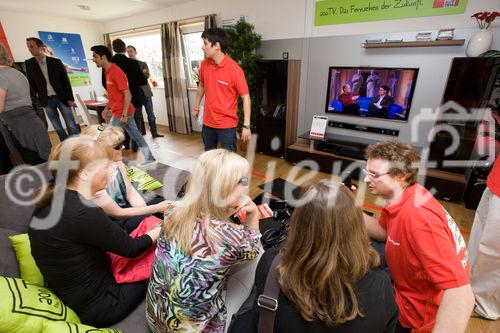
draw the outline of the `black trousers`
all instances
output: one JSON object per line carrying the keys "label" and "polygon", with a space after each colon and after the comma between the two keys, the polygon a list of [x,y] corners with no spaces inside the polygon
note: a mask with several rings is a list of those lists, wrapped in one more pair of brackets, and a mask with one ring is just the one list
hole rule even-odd
{"label": "black trousers", "polygon": [[147,290],[148,280],[132,283],[117,284],[110,286],[110,287],[105,295],[84,310],[77,313],[83,324],[95,326],[100,328],[112,326],[125,318],[145,299],[145,295]]}

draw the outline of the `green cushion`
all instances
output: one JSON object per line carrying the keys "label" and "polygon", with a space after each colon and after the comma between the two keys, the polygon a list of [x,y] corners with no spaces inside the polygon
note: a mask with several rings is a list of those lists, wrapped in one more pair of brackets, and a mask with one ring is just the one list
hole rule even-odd
{"label": "green cushion", "polygon": [[44,286],[44,279],[31,253],[30,241],[27,233],[12,236],[8,236],[14,249],[18,263],[21,278],[26,281],[40,286]]}
{"label": "green cushion", "polygon": [[153,191],[162,187],[161,182],[151,176],[144,171],[139,169],[135,167],[126,167],[127,175],[129,179],[139,191]]}
{"label": "green cushion", "polygon": [[113,329],[109,328],[102,328],[100,329],[85,325],[58,321],[51,321],[45,320],[43,324],[41,333],[99,333],[97,332],[106,333],[123,333],[123,331]]}
{"label": "green cushion", "polygon": [[41,333],[43,320],[65,321],[80,323],[78,316],[69,308],[63,304],[53,292],[46,288],[30,283],[18,278],[0,277],[0,332],[19,333],[23,333],[27,332],[34,333]]}

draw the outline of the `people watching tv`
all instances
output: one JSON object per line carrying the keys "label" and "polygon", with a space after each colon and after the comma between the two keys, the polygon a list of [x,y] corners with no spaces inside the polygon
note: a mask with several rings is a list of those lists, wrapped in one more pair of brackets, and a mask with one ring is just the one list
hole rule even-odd
{"label": "people watching tv", "polygon": [[93,198],[94,202],[104,210],[104,212],[118,223],[129,233],[135,229],[143,219],[152,214],[156,214],[159,218],[163,219],[163,214],[171,204],[171,201],[163,200],[163,198],[154,198],[146,203],[144,199],[138,192],[131,183],[127,175],[126,167],[123,161],[123,153],[124,146],[123,142],[125,137],[122,129],[111,125],[93,125],[83,130],[82,135],[86,135],[94,139],[105,148],[110,150],[112,155],[109,171],[109,181],[107,187],[97,193]]}
{"label": "people watching tv", "polygon": [[342,113],[349,114],[353,114],[358,115],[360,107],[356,102],[359,97],[359,94],[354,94],[356,93],[352,92],[351,87],[349,84],[345,84],[342,88],[342,93],[338,96],[341,103],[343,107],[342,109]]}
{"label": "people watching tv", "polygon": [[107,186],[110,151],[91,139],[83,137],[73,137],[67,139],[54,148],[49,159],[54,168],[50,170],[55,178],[47,188],[43,188],[28,230],[32,255],[48,286],[63,302],[76,312],[83,323],[99,327],[109,326],[125,318],[144,298],[147,286],[147,281],[123,284],[118,284],[113,276],[108,252],[129,258],[137,257],[150,248],[157,239],[160,232],[159,226],[140,237],[132,238],[121,228],[107,217],[103,210],[93,203],[92,197]]}
{"label": "people watching tv", "polygon": [[[224,332],[226,319],[225,292],[228,270],[236,263],[254,259],[261,249],[257,207],[246,194],[248,189],[249,163],[242,157],[224,149],[215,149],[203,153],[193,168],[188,181],[186,193],[182,200],[176,202],[166,215],[153,263],[153,272],[149,283],[147,295],[147,321],[151,332]],[[234,224],[229,218],[236,213],[246,213],[246,221],[241,225]]]}
{"label": "people watching tv", "polygon": [[373,116],[382,117],[387,117],[387,112],[390,107],[394,102],[393,97],[389,95],[389,90],[388,86],[384,85],[379,88],[379,95],[374,97],[371,102],[368,109],[369,115]]}
{"label": "people watching tv", "polygon": [[0,43],[0,136],[5,145],[1,158],[9,170],[14,167],[8,156],[17,150],[26,164],[36,165],[47,161],[52,146],[45,126],[32,107],[29,84],[27,78],[19,71],[11,67],[12,63],[12,59],[4,46]]}
{"label": "people watching tv", "polygon": [[[282,333],[307,332],[393,332],[397,322],[398,312],[391,283],[390,277],[379,268],[380,259],[377,253],[369,244],[362,211],[356,204],[353,194],[346,186],[323,180],[306,188],[300,200],[306,203],[295,208],[291,218],[289,235],[283,249],[268,249],[261,258],[256,271],[256,298],[263,294],[266,281],[274,258],[280,254],[276,268],[276,277],[280,289],[276,314],[274,322],[274,332]],[[252,311],[253,322],[237,332],[258,332],[259,310],[256,299]]]}
{"label": "people watching tv", "polygon": [[365,152],[367,163],[364,179],[371,193],[386,200],[386,204],[378,221],[365,215],[365,221],[369,236],[373,239],[385,242],[385,255],[388,267],[393,280],[396,299],[399,309],[399,330],[404,333],[413,330],[420,332],[464,332],[471,314],[474,303],[474,298],[469,280],[469,266],[466,245],[458,227],[451,216],[433,196],[430,192],[416,182],[420,157],[417,151],[411,145],[393,141],[387,141],[368,146]]}

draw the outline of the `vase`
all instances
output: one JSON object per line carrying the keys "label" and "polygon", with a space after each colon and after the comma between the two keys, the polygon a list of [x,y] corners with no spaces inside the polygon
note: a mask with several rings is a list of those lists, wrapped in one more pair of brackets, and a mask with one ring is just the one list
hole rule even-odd
{"label": "vase", "polygon": [[469,40],[466,51],[467,56],[472,57],[476,57],[489,50],[491,46],[493,38],[493,32],[487,29],[482,29],[475,33]]}

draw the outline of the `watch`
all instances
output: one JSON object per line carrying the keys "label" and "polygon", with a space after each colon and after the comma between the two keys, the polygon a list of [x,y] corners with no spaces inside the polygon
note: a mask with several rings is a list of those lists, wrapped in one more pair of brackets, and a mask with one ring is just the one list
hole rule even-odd
{"label": "watch", "polygon": [[243,125],[242,128],[250,129],[250,125]]}

